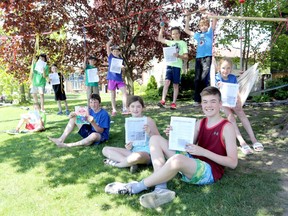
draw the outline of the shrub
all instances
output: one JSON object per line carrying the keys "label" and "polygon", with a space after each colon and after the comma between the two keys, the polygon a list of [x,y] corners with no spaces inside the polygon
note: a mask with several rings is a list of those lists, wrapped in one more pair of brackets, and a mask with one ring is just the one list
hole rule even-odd
{"label": "shrub", "polygon": [[[272,98],[279,100],[284,100],[288,98],[288,86],[286,86],[286,87],[274,90],[268,91],[267,94]],[[282,77],[284,78],[273,79],[275,80],[270,80],[266,82],[266,89],[267,89],[280,86],[287,84],[288,84],[288,77]]]}

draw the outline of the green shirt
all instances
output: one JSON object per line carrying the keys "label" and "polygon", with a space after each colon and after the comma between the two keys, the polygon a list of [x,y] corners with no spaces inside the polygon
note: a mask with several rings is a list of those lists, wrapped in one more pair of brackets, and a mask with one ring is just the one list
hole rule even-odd
{"label": "green shirt", "polygon": [[[33,68],[33,79],[32,81],[33,87],[45,87],[46,83],[46,78],[43,77],[43,74],[42,74],[35,70],[36,63],[35,65],[34,63]],[[47,64],[44,69],[46,71],[44,71],[46,75],[47,78],[49,75],[49,67]]]}
{"label": "green shirt", "polygon": [[[171,47],[172,46],[176,46],[176,51],[177,51],[179,55],[188,54],[188,52],[187,43],[185,41],[181,40],[176,41],[172,40],[167,40],[165,41],[167,45]],[[181,68],[182,70],[183,60],[179,58],[178,59],[177,57],[177,62],[173,62],[167,63],[168,66],[172,66],[174,67]]]}
{"label": "green shirt", "polygon": [[91,82],[93,83],[90,82],[89,84],[88,79],[88,74],[87,70],[90,69],[96,68],[97,67],[88,64],[86,67],[85,72],[85,85],[88,86],[92,86],[97,87],[98,86],[98,82]]}

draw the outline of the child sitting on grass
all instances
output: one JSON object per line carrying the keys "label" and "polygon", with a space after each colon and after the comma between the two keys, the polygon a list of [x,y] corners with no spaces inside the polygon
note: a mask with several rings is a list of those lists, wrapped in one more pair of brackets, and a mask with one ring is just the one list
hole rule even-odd
{"label": "child sitting on grass", "polygon": [[[147,123],[143,129],[147,135],[147,138],[145,142],[129,142],[125,144],[125,148],[111,147],[110,146],[104,147],[102,151],[103,155],[107,157],[104,161],[105,164],[121,168],[130,167],[130,172],[134,173],[138,168],[137,164],[148,164],[151,162],[149,146],[149,140],[152,135],[160,135],[154,120],[149,117],[145,117],[147,118]],[[141,97],[137,96],[131,96],[128,101],[128,108],[131,113],[132,117],[139,118],[143,117],[142,112],[144,108],[144,103]]]}
{"label": "child sitting on grass", "polygon": [[25,123],[25,128],[28,129],[21,132],[40,132],[45,130],[45,125],[46,117],[45,113],[40,111],[40,104],[38,103],[34,103],[33,108],[34,106],[34,110],[32,111],[30,111],[26,114],[21,115],[21,119],[19,121],[18,125],[17,125],[15,130],[9,131],[7,132],[10,134],[16,134],[20,133],[21,126],[22,127]]}

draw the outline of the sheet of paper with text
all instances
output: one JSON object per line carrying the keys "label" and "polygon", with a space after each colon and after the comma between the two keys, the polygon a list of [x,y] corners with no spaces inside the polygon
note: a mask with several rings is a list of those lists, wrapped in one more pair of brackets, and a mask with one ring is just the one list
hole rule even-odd
{"label": "sheet of paper with text", "polygon": [[181,117],[175,117],[171,117],[170,125],[172,129],[169,133],[169,149],[173,150],[184,151],[187,144],[193,144],[194,140],[194,136],[196,120],[195,118]]}

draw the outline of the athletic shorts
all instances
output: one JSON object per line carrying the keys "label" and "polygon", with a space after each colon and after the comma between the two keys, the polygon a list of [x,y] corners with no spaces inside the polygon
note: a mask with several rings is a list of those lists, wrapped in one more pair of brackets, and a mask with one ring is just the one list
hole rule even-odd
{"label": "athletic shorts", "polygon": [[165,79],[168,80],[172,81],[173,84],[179,84],[181,80],[180,77],[181,68],[179,68],[171,66],[167,66],[166,71],[166,75]]}
{"label": "athletic shorts", "polygon": [[187,153],[184,155],[188,157],[194,159],[197,165],[196,171],[192,177],[191,179],[190,179],[182,173],[181,172],[182,178],[181,180],[187,183],[199,185],[204,185],[211,184],[215,182],[214,179],[212,172],[211,166],[207,163],[198,159],[193,158],[193,156]]}
{"label": "athletic shorts", "polygon": [[97,141],[92,144],[94,145],[98,145],[103,142],[106,141],[104,137],[103,138],[102,134],[99,133],[92,130],[92,125],[90,124],[83,124],[81,128],[79,129],[78,133],[81,137],[86,138],[91,134],[93,133],[97,133],[100,134],[101,138],[100,141]]}
{"label": "athletic shorts", "polygon": [[126,86],[126,84],[122,81],[108,80],[108,90],[110,90],[114,91],[118,88],[119,89]]}
{"label": "athletic shorts", "polygon": [[44,94],[45,90],[45,87],[41,87],[33,86],[32,88],[31,86],[30,92],[31,94],[35,94],[39,93],[40,94]]}
{"label": "athletic shorts", "polygon": [[33,130],[37,127],[36,126],[35,124],[27,123],[25,127],[27,130]]}

